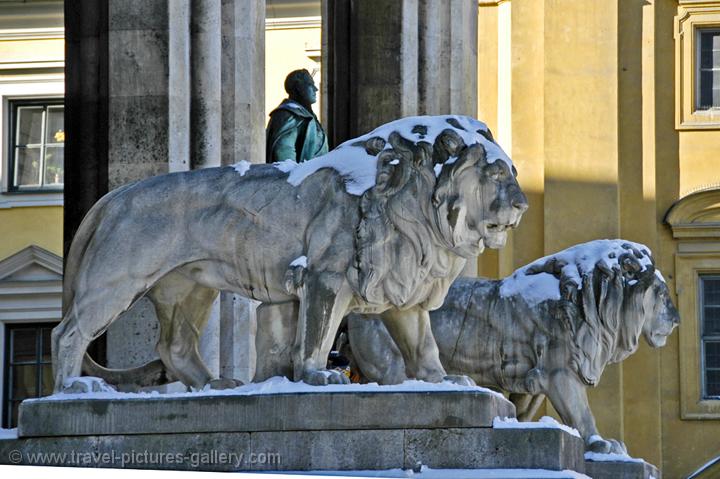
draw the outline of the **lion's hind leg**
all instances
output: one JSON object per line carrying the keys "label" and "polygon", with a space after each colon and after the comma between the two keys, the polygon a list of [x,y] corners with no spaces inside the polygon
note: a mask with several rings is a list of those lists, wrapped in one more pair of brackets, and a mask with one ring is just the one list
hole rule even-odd
{"label": "lion's hind leg", "polygon": [[54,392],[60,392],[64,389],[66,380],[72,377],[77,377],[81,375],[82,361],[85,353],[92,339],[85,336],[81,330],[80,326],[74,305],[71,305],[60,324],[53,329],[51,339],[52,358],[54,369]]}
{"label": "lion's hind leg", "polygon": [[218,291],[201,285],[177,273],[173,272],[161,279],[148,294],[155,307],[160,325],[160,336],[157,346],[157,351],[169,372],[187,386],[200,389],[207,385],[216,388],[234,387],[239,385],[239,381],[216,378],[207,367],[199,352],[199,345],[201,334],[208,322],[213,304],[218,295]]}

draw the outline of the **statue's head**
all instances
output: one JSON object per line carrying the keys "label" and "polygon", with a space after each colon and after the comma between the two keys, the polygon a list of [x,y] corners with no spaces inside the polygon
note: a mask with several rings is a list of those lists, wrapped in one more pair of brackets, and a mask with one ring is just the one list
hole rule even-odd
{"label": "statue's head", "polygon": [[310,73],[305,69],[300,69],[291,72],[286,78],[284,85],[286,91],[291,99],[296,101],[302,105],[309,106],[317,101],[316,94],[318,90]]}

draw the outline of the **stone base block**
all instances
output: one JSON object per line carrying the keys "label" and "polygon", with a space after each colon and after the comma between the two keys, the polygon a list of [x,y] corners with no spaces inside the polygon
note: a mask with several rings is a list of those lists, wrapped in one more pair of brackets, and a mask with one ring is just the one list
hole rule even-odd
{"label": "stone base block", "polygon": [[337,430],[331,431],[283,431],[182,434],[148,434],[60,437],[34,437],[0,441],[0,464],[18,464],[218,471],[292,471],[416,469],[422,465],[435,469],[455,469],[498,468],[584,471],[582,440],[558,429],[496,430],[489,428],[451,428],[444,429]]}
{"label": "stone base block", "polygon": [[464,428],[490,427],[495,416],[515,417],[515,407],[500,395],[479,388],[448,391],[390,392],[320,392],[210,395],[194,394],[171,396],[130,395],[123,398],[105,397],[100,393],[86,397],[62,399],[41,399],[22,402],[20,408],[18,432],[20,437],[125,435],[130,434],[292,431],[320,431],[343,430]]}
{"label": "stone base block", "polygon": [[588,460],[585,464],[586,474],[594,479],[661,479],[662,475],[655,465],[645,462],[607,461],[592,461]]}

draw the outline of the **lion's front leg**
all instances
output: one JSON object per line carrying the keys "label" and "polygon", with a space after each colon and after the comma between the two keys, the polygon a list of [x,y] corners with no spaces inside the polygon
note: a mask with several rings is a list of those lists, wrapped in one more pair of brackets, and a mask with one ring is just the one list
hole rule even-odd
{"label": "lion's front leg", "polygon": [[392,309],[382,314],[382,320],[391,336],[402,353],[406,368],[406,373],[409,378],[414,378],[430,382],[440,382],[444,380],[449,380],[461,384],[469,385],[474,383],[471,379],[465,376],[448,376],[440,360],[438,347],[432,332],[431,327],[429,312],[419,307],[406,310],[400,310]]}
{"label": "lion's front leg", "polygon": [[316,385],[349,383],[349,379],[340,372],[327,370],[327,360],[337,331],[347,311],[352,295],[351,289],[342,275],[331,273],[315,273],[308,271],[298,293],[300,300],[299,312],[293,357],[293,366],[294,380]]}
{"label": "lion's front leg", "polygon": [[612,439],[606,440],[601,437],[598,431],[587,399],[586,386],[577,377],[574,373],[566,369],[562,369],[554,372],[550,375],[547,396],[559,414],[564,423],[578,430],[586,445],[586,450],[601,453],[613,453],[626,454],[627,450],[622,442]]}

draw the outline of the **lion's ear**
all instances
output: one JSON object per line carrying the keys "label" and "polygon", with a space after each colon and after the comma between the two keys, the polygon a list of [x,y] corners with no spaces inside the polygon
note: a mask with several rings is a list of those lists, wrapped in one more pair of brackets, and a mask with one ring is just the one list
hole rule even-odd
{"label": "lion's ear", "polygon": [[433,204],[436,208],[448,200],[448,195],[453,194],[455,180],[461,173],[471,167],[475,167],[480,163],[485,161],[486,155],[484,147],[480,144],[476,144],[465,148],[460,153],[458,159],[453,163],[449,165],[446,163],[443,167],[436,183],[436,187],[433,196]]}

